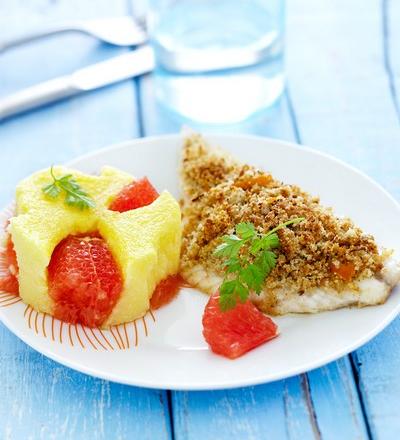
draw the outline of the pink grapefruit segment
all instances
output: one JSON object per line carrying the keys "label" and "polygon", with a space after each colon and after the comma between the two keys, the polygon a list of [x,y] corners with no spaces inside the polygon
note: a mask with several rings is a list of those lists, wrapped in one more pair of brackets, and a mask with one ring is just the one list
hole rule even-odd
{"label": "pink grapefruit segment", "polygon": [[69,236],[58,244],[53,253],[48,269],[48,275],[49,293],[55,302],[54,316],[64,321],[72,323],[80,323],[89,327],[98,327],[107,319],[120,296],[122,289],[122,278],[116,263],[104,240],[96,236],[81,237],[77,236]]}
{"label": "pink grapefruit segment", "polygon": [[226,311],[221,310],[219,304],[219,292],[211,296],[205,308],[202,321],[203,325],[203,334],[211,349],[215,353],[233,359],[241,356],[247,352],[268,341],[278,335],[277,326],[272,320],[257,309],[252,302],[248,300],[244,303],[238,303],[233,309]]}
{"label": "pink grapefruit segment", "polygon": [[1,252],[1,256],[4,262],[3,264],[6,271],[0,275],[0,291],[4,291],[12,294],[19,295],[19,285],[17,276],[18,274],[18,266],[17,259],[12,240],[10,235],[8,235],[7,241],[5,249]]}
{"label": "pink grapefruit segment", "polygon": [[184,281],[179,274],[169,276],[160,282],[156,287],[152,295],[150,302],[151,309],[156,310],[165,305],[169,303],[175,298],[179,291],[184,285]]}
{"label": "pink grapefruit segment", "polygon": [[108,208],[113,211],[123,212],[135,209],[149,205],[157,199],[159,195],[157,191],[146,177],[144,177],[125,186],[117,195]]}

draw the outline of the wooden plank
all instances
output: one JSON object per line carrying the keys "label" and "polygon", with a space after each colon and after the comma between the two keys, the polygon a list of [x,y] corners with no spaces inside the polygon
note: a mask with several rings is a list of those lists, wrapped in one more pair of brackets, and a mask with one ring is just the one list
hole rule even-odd
{"label": "wooden plank", "polygon": [[373,437],[379,439],[394,439],[399,437],[400,433],[400,423],[397,408],[400,397],[400,386],[398,378],[398,374],[400,367],[400,356],[398,342],[400,335],[400,321],[398,317],[391,325],[369,343],[364,346],[353,354],[353,360],[357,374],[357,379]]}
{"label": "wooden plank", "polygon": [[310,417],[301,376],[270,384],[233,390],[221,391],[188,393],[184,392],[173,393],[174,423],[175,438],[188,440],[212,438],[225,439],[237,439],[256,440],[264,438],[279,439],[299,439],[316,438],[313,428],[314,424]]}
{"label": "wooden plank", "polygon": [[[382,184],[396,197],[400,198],[400,190],[398,168],[400,161],[400,132],[396,110],[396,97],[400,68],[398,23],[400,19],[400,2],[390,1],[361,0],[350,2],[337,0],[328,2],[294,0],[290,4],[292,11],[288,26],[290,37],[289,72],[292,98],[302,140],[306,143],[331,153],[362,169]],[[400,435],[400,423],[396,409],[400,398],[400,389],[397,378],[400,367],[400,352],[397,342],[400,330],[400,322],[398,318],[388,329],[354,354],[352,360],[356,373],[356,381],[368,422],[368,429],[374,438],[391,439]],[[396,86],[396,90],[391,89],[391,84]],[[382,6],[386,7],[386,18]],[[385,42],[385,28],[387,33]]]}
{"label": "wooden plank", "polygon": [[[2,376],[0,388],[1,395],[0,412],[0,438],[5,439],[84,439],[116,439],[139,438],[148,440],[169,438],[169,427],[168,408],[166,404],[164,392],[120,385],[92,378],[61,366],[47,359],[10,337],[2,325],[0,325],[0,339],[7,344],[0,356],[0,369]],[[20,345],[17,350],[12,349],[14,344]]]}
{"label": "wooden plank", "polygon": [[327,440],[334,440],[339,438],[358,439],[368,438],[366,426],[362,415],[362,411],[354,379],[349,357],[347,356],[337,361],[318,369],[308,373],[308,378],[311,394],[322,439]]}
{"label": "wooden plank", "polygon": [[368,438],[362,417],[356,389],[354,385],[349,359],[347,357],[308,374],[270,384],[229,391],[191,393],[173,393],[174,423],[175,438],[189,440],[206,438],[210,435],[222,440],[231,438],[240,439],[281,438],[294,439],[317,438],[329,439],[344,438],[359,439]]}
{"label": "wooden plank", "polygon": [[[400,369],[400,353],[398,342],[400,335],[400,321],[398,317],[395,322],[368,344],[356,352],[353,357],[360,388],[364,401],[365,408],[369,418],[372,433],[375,438],[384,439],[398,438],[400,434],[400,424],[398,414],[396,410],[400,397],[400,386],[398,378],[398,373]],[[383,36],[385,59],[384,59],[388,83],[393,105],[400,124],[400,101],[399,97],[400,89],[400,29],[398,25],[400,21],[400,2],[393,0],[387,0],[382,2]],[[400,161],[399,147],[399,127],[384,125],[381,130],[389,130],[396,134],[397,141],[391,145],[391,154],[390,159],[398,165]],[[390,180],[389,190],[399,198],[400,177],[397,171]],[[382,174],[386,173],[385,165],[382,170]]]}
{"label": "wooden plank", "polygon": [[[366,429],[348,360],[344,359],[306,375],[266,385],[236,390],[194,393],[172,392],[172,402],[175,439],[194,440],[208,438],[226,439],[231,438],[244,439],[275,438],[290,439],[321,438],[333,438],[342,434],[344,438],[366,438]],[[191,124],[193,128],[203,131],[250,133],[296,141],[296,128],[285,96],[278,106],[260,117],[240,126],[222,126],[214,127]],[[179,131],[184,122],[163,109],[156,101],[151,76],[141,80],[140,94],[143,105],[143,124],[146,135],[174,132]],[[327,405],[330,401],[340,403],[342,409],[340,412],[341,424],[332,423],[332,419],[327,412]]]}
{"label": "wooden plank", "polygon": [[400,197],[400,187],[398,177],[398,161],[392,159],[400,140],[400,134],[397,128],[397,120],[388,86],[388,81],[383,62],[382,17],[379,0],[359,0],[351,2],[344,0],[336,0],[328,3],[312,0],[305,2],[295,0],[289,3],[288,32],[288,72],[290,89],[303,143],[332,154],[356,166],[381,183],[396,196]]}
{"label": "wooden plank", "polygon": [[[5,439],[89,439],[124,439],[129,438],[162,439],[170,437],[169,417],[166,393],[118,385],[95,379],[63,367],[43,357],[26,346],[0,324],[0,369],[2,376],[0,383],[0,438]],[[129,81],[5,121],[0,125],[0,142],[2,153],[0,168],[0,205],[10,202],[17,181],[36,169],[67,160],[75,156],[102,146],[137,136],[139,132],[137,117],[135,83]],[[65,36],[7,53],[0,57],[0,94],[4,95],[37,82],[70,72],[74,69],[122,52],[121,50],[101,45],[87,37]],[[55,2],[38,0],[29,2],[3,1],[0,17],[0,37],[36,24],[63,19],[126,14],[125,1],[96,1],[66,0]]]}
{"label": "wooden plank", "polygon": [[400,39],[400,29],[398,25],[400,18],[400,4],[398,1],[388,0],[383,0],[382,5],[382,20],[384,60],[384,64],[388,78],[389,87],[395,109],[400,123]]}

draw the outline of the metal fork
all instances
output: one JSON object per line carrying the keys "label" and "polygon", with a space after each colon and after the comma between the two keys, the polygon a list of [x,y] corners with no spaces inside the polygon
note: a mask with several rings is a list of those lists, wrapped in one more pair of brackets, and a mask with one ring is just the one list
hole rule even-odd
{"label": "metal fork", "polygon": [[74,21],[35,30],[24,35],[18,36],[9,40],[0,41],[0,53],[12,48],[43,38],[57,34],[75,32],[83,33],[94,37],[102,41],[113,45],[122,46],[132,46],[144,43],[148,38],[143,23],[128,16],[123,16],[119,17]]}

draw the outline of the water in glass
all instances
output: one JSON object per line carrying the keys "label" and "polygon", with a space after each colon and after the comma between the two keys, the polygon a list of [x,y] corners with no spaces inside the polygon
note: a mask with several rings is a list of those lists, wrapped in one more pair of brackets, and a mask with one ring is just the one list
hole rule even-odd
{"label": "water in glass", "polygon": [[155,76],[157,94],[161,101],[172,110],[192,120],[207,123],[229,123],[243,121],[253,114],[272,105],[282,93],[284,86],[283,63],[283,32],[284,0],[150,0],[148,23],[152,43],[155,50],[157,65]]}

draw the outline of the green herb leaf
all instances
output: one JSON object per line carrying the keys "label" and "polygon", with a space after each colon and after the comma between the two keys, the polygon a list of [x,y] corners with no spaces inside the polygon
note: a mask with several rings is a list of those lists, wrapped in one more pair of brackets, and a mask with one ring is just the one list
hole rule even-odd
{"label": "green herb leaf", "polygon": [[240,275],[241,279],[245,282],[249,289],[254,291],[260,294],[265,277],[264,271],[261,266],[257,264],[250,264],[244,268],[240,271]]}
{"label": "green herb leaf", "polygon": [[244,284],[239,281],[236,285],[235,293],[239,300],[243,303],[247,300],[248,296],[248,289]]}
{"label": "green herb leaf", "polygon": [[244,240],[248,240],[251,239],[257,235],[254,225],[251,223],[238,223],[235,228],[237,236]]}
{"label": "green herb leaf", "polygon": [[276,258],[277,258],[274,252],[267,250],[266,250],[256,259],[257,263],[261,268],[264,274],[264,278],[269,275],[269,274],[275,266],[276,264]]}
{"label": "green herb leaf", "polygon": [[220,296],[219,305],[222,311],[226,311],[232,309],[236,306],[237,302],[237,300],[235,296],[229,294],[227,295]]}
{"label": "green herb leaf", "polygon": [[57,198],[59,195],[61,191],[57,185],[54,184],[50,184],[43,187],[43,192],[48,196],[52,198]]}
{"label": "green herb leaf", "polygon": [[264,249],[275,249],[280,247],[280,241],[278,236],[275,231],[273,234],[267,235],[262,238],[263,248]]}
{"label": "green herb leaf", "polygon": [[234,308],[238,301],[245,302],[252,291],[260,295],[265,280],[276,265],[277,257],[273,250],[280,247],[279,237],[277,231],[291,225],[295,225],[305,220],[303,217],[292,219],[277,226],[265,234],[258,233],[253,224],[243,222],[236,225],[234,234],[222,237],[222,243],[214,250],[214,255],[224,260],[223,265],[225,268],[225,277],[223,282],[220,287],[220,298],[219,302],[221,310],[225,311]]}
{"label": "green herb leaf", "polygon": [[223,263],[223,265],[227,267],[226,269],[227,273],[232,273],[240,271],[241,267],[241,264],[239,258],[235,257],[233,257]]}
{"label": "green herb leaf", "polygon": [[247,297],[246,292],[246,287],[237,279],[233,279],[222,284],[221,286],[220,291],[220,298],[223,298],[222,301],[220,299],[220,307],[225,311],[230,309],[234,307],[238,300],[245,301]]}
{"label": "green herb leaf", "polygon": [[215,254],[220,257],[232,258],[237,256],[242,244],[242,240],[235,235],[229,235],[231,236],[227,236],[223,237],[223,243],[218,246],[215,251]]}
{"label": "green herb leaf", "polygon": [[58,198],[63,191],[65,194],[64,202],[69,206],[73,206],[82,210],[95,207],[94,201],[90,197],[80,186],[70,173],[59,178],[54,175],[53,167],[51,167],[50,172],[53,182],[53,183],[46,185],[42,188],[43,193],[47,196],[54,199]]}

